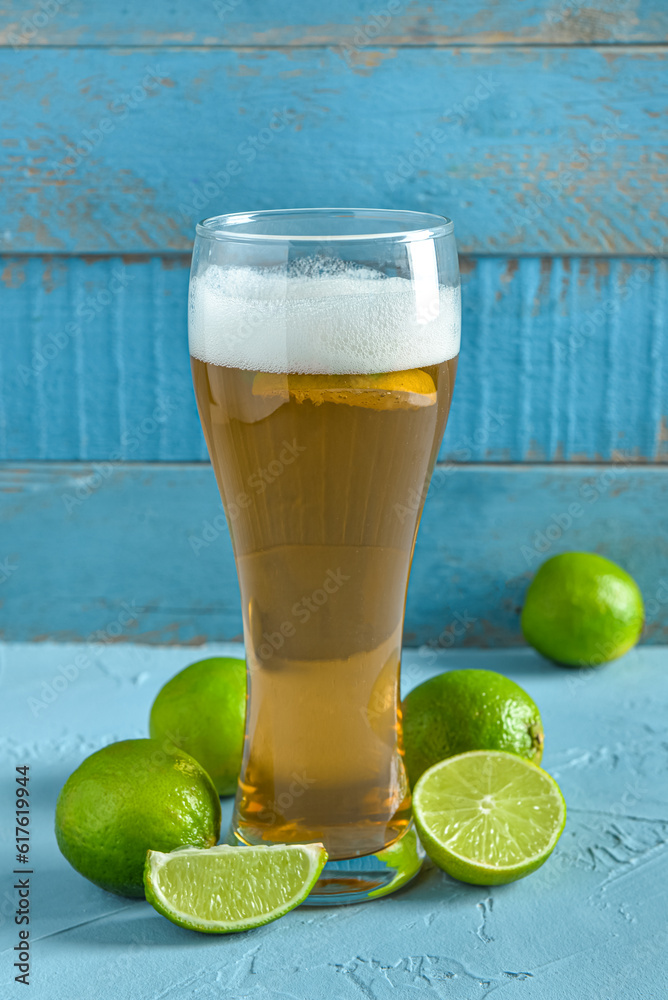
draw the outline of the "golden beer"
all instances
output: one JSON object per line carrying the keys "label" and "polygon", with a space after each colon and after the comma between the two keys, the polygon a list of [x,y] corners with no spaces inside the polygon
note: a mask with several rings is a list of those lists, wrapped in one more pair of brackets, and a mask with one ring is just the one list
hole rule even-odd
{"label": "golden beer", "polygon": [[410,822],[410,793],[403,761],[399,685],[402,633],[407,584],[419,518],[452,400],[459,345],[459,274],[451,223],[441,217],[391,211],[322,209],[221,216],[198,225],[191,277],[189,311],[190,354],[197,405],[229,525],[241,595],[248,684],[244,753],[230,837],[237,844],[323,842],[330,859],[309,901],[345,902],[392,890],[418,872],[421,858]]}
{"label": "golden beer", "polygon": [[227,368],[192,359],[194,385],[209,450],[230,525],[241,591],[250,687],[250,708],[237,810],[237,833],[249,843],[323,841],[332,859],[381,850],[401,833],[410,819],[410,798],[402,757],[398,683],[406,584],[421,505],[412,498],[424,495],[448,414],[457,361],[381,376],[277,374]]}

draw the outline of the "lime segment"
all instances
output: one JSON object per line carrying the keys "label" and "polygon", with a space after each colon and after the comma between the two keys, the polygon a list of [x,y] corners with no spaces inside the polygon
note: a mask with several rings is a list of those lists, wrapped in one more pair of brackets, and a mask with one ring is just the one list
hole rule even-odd
{"label": "lime segment", "polygon": [[552,852],[563,830],[566,817],[566,806],[558,786],[552,777],[536,765],[513,754],[494,751],[475,751],[448,758],[436,764],[424,773],[416,785],[413,798],[413,808],[416,825],[425,849],[433,861],[451,876],[465,882],[483,885],[503,884],[524,877],[542,865]]}
{"label": "lime segment", "polygon": [[203,850],[187,848],[169,853],[148,851],[144,875],[146,897],[156,910],[179,926],[209,933],[231,933],[259,926],[279,918],[304,901],[315,884],[327,859],[327,854],[322,844],[246,847],[219,846]]}

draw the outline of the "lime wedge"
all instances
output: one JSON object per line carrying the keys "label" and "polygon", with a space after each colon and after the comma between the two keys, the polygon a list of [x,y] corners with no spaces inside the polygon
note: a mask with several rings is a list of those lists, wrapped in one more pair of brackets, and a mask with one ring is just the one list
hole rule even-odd
{"label": "lime wedge", "polygon": [[464,882],[482,885],[492,885],[510,882],[528,875],[542,865],[552,852],[563,830],[566,817],[566,806],[559,787],[551,776],[534,764],[513,754],[497,751],[473,751],[448,758],[429,768],[418,781],[413,794],[413,812],[419,835],[430,858],[449,875]]}
{"label": "lime wedge", "polygon": [[279,918],[304,901],[315,884],[328,858],[322,843],[302,845],[279,845],[248,847],[218,846],[207,849],[186,848],[167,853],[148,850],[144,874],[146,898],[157,911],[179,926],[208,933],[231,933],[256,927]]}

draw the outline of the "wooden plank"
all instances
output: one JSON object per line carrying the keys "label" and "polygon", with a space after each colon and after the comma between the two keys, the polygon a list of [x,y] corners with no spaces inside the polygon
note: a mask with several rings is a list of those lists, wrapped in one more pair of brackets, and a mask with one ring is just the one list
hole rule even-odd
{"label": "wooden plank", "polygon": [[664,361],[665,313],[668,267],[665,260],[520,259],[489,258],[463,264],[463,345],[455,399],[445,442],[447,456],[456,460],[601,461],[668,461],[668,385]]}
{"label": "wooden plank", "polygon": [[[84,640],[97,629],[116,641],[187,642],[234,639],[241,633],[239,599],[230,545],[211,468],[204,465],[50,465],[0,468],[0,494],[4,526],[1,581],[0,636],[8,640]],[[668,475],[665,470],[617,464],[608,467],[484,466],[440,467],[432,484],[420,530],[408,600],[405,640],[411,646],[441,637],[441,647],[453,644],[496,646],[519,644],[518,613],[529,578],[546,555],[569,549],[597,551],[619,562],[638,579],[647,603],[647,642],[668,640],[668,524]]]}
{"label": "wooden plank", "polygon": [[[668,382],[665,365],[668,262],[648,259],[487,258],[463,258],[463,343],[454,402],[441,456],[444,461],[668,461]],[[189,259],[184,256],[164,258],[0,258],[4,315],[0,352],[0,458],[22,461],[55,460],[198,461],[207,457],[194,403],[187,350],[186,305]]]}
{"label": "wooden plank", "polygon": [[7,259],[2,270],[5,313],[1,348],[0,445],[6,458],[26,456],[51,459],[200,460],[207,458],[191,387],[186,322],[186,306],[189,262],[186,258],[133,260],[120,258],[67,259]]}
{"label": "wooden plank", "polygon": [[609,254],[652,254],[662,249],[666,227],[663,117],[668,89],[664,50],[653,48],[374,49],[358,52],[351,66],[336,49],[157,50],[85,49],[4,52],[0,61],[5,100],[1,201],[4,251],[77,253],[186,251],[190,247],[195,219],[225,211],[321,204],[368,204],[425,209],[454,217],[461,251],[474,253]]}
{"label": "wooden plank", "polygon": [[46,0],[31,7],[21,0],[7,0],[0,15],[0,41],[6,45],[38,45],[43,46],[84,45],[335,45],[362,47],[371,45],[528,44],[655,42],[668,40],[668,12],[662,0],[536,0],[532,3],[490,2],[486,0],[412,0],[387,0],[375,5],[367,0],[339,0],[325,9],[319,0],[304,0],[289,7],[279,0],[256,0],[251,4],[236,0],[215,0],[202,4],[173,0],[167,5],[158,0],[113,8],[113,18],[104,0]]}

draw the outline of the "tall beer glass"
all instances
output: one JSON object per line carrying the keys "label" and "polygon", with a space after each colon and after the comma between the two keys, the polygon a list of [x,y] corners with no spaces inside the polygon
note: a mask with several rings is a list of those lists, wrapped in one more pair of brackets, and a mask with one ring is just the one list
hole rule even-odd
{"label": "tall beer glass", "polygon": [[409,212],[354,209],[306,209],[212,217],[197,226],[190,285],[189,336],[194,384],[201,420],[228,521],[241,593],[248,677],[245,743],[231,836],[239,844],[323,842],[331,858],[309,901],[348,902],[391,891],[416,874],[421,859],[410,821],[410,793],[403,761],[399,677],[405,596],[418,522],[451,402],[460,338],[460,302],[458,264],[452,223],[443,217]]}

